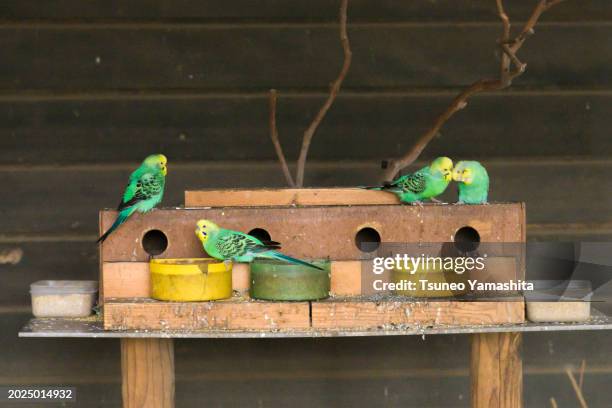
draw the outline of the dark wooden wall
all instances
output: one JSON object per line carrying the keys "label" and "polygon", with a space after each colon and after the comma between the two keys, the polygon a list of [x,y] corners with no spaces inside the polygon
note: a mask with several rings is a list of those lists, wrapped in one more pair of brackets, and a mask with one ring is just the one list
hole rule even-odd
{"label": "dark wooden wall", "polygon": [[[23,250],[23,258],[15,264],[0,264],[0,310],[1,326],[0,384],[73,384],[79,387],[79,407],[117,407],[120,401],[118,342],[98,340],[18,340],[15,333],[29,316],[28,283],[45,278],[84,279],[97,277],[97,209],[115,206],[128,173],[150,152],[164,152],[170,160],[166,206],[179,205],[187,187],[283,186],[267,130],[267,89],[279,88],[278,125],[289,158],[295,158],[301,133],[323,101],[328,84],[336,76],[342,62],[336,20],[338,1],[325,0],[300,1],[92,0],[3,0],[0,11],[0,262]],[[448,124],[423,154],[423,161],[440,154],[483,160],[493,176],[491,199],[527,201],[529,239],[609,240],[612,236],[612,143],[609,128],[612,123],[612,4],[606,0],[568,0],[546,14],[520,53],[529,68],[510,90],[478,96]],[[380,160],[403,153],[464,84],[498,72],[495,44],[500,29],[493,0],[350,1],[349,5],[349,34],[355,58],[344,88],[313,141],[306,182],[311,186],[371,184],[378,177]],[[468,406],[468,336],[442,336],[425,338],[287,340],[177,341],[178,407]],[[526,406],[545,406],[552,395],[565,407],[577,404],[562,367],[588,360],[584,392],[591,407],[611,406],[612,348],[605,333],[546,334],[525,335]],[[516,25],[527,17],[536,0],[514,0],[506,5]]]}

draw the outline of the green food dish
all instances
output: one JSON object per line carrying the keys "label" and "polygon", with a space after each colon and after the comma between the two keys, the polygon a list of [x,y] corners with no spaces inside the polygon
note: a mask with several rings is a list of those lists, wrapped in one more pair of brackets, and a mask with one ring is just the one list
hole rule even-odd
{"label": "green food dish", "polygon": [[323,299],[329,297],[330,285],[330,261],[313,261],[312,263],[322,268],[322,270],[300,265],[294,265],[272,260],[256,260],[251,264],[250,281],[250,294],[251,298],[266,300],[299,301]]}

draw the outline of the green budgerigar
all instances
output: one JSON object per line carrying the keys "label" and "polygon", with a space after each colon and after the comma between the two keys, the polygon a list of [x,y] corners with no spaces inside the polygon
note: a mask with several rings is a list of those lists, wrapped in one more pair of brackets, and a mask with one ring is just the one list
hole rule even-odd
{"label": "green budgerigar", "polygon": [[453,180],[458,183],[458,204],[487,204],[489,188],[489,177],[485,167],[476,161],[459,161],[456,165],[453,171]]}
{"label": "green budgerigar", "polygon": [[393,181],[381,187],[369,188],[379,190],[388,191],[396,194],[402,203],[419,203],[427,198],[436,202],[435,198],[444,192],[452,179],[453,161],[447,157],[438,157],[427,166],[413,173],[402,176]]}
{"label": "green budgerigar", "polygon": [[210,220],[198,220],[195,233],[202,243],[204,249],[208,255],[214,258],[225,261],[233,261],[250,263],[256,258],[265,258],[281,260],[285,262],[306,266],[321,270],[323,269],[315,265],[308,262],[287,256],[277,251],[280,247],[279,242],[269,241],[264,242],[253,236],[241,232],[221,228]]}
{"label": "green budgerigar", "polygon": [[97,241],[102,243],[107,237],[130,217],[135,212],[145,213],[156,207],[162,201],[165,185],[165,178],[167,174],[167,158],[161,154],[155,154],[147,157],[142,163],[129,177],[129,181],[117,210],[119,213],[116,219],[112,225]]}

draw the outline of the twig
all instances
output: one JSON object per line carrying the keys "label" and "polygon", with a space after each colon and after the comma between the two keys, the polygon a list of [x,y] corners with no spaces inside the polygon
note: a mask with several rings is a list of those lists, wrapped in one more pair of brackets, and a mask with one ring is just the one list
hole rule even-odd
{"label": "twig", "polygon": [[[420,136],[408,152],[398,159],[390,160],[382,178],[383,181],[391,181],[399,171],[413,163],[432,140],[439,132],[442,127],[455,113],[467,106],[467,100],[474,94],[485,91],[500,90],[510,86],[513,79],[523,74],[526,66],[516,55],[528,36],[534,33],[534,28],[542,14],[555,5],[566,0],[540,0],[517,37],[510,39],[510,21],[503,7],[503,0],[496,0],[498,14],[502,22],[502,35],[499,41],[501,50],[500,79],[482,79],[473,83],[455,97],[448,108],[434,120],[434,124]],[[511,62],[515,70],[510,69]]]}
{"label": "twig", "polygon": [[[500,43],[507,46],[507,45],[510,40],[510,32],[511,26],[509,18],[505,12],[503,5],[503,0],[496,0],[498,14],[502,22],[503,28],[502,38],[500,39]],[[509,79],[509,73],[510,59],[508,53],[502,53],[501,57],[500,72],[500,78],[503,83],[508,83]]]}
{"label": "twig", "polygon": [[554,397],[552,397],[550,398],[551,408],[558,408],[557,402],[556,401]]}
{"label": "twig", "polygon": [[532,13],[530,17],[521,31],[521,32],[516,38],[511,48],[513,52],[517,52],[521,47],[528,36],[534,34],[534,28],[542,14],[549,9],[566,0],[540,0],[538,4]]}
{"label": "twig", "polygon": [[[506,57],[510,59],[515,66],[516,67],[516,71],[521,73],[525,71],[526,67],[526,64],[522,63],[518,58],[514,52],[512,50],[507,44],[501,44],[502,50],[503,50]],[[510,82],[508,77],[508,81],[507,86],[511,85],[511,80]]]}
{"label": "twig", "polygon": [[288,167],[282,147],[280,143],[276,123],[276,110],[277,92],[274,88],[269,91],[269,117],[270,137],[272,141],[280,164],[288,185],[291,187],[295,187],[295,183]]}
{"label": "twig", "polygon": [[588,406],[583,396],[582,391],[578,385],[570,368],[566,367],[565,371],[569,379],[576,394],[576,396],[580,404],[581,408],[588,408]]}
{"label": "twig", "polygon": [[584,375],[586,367],[586,361],[584,358],[581,363],[579,374],[579,379],[578,383],[579,387],[582,391],[583,388],[583,385]]}
{"label": "twig", "polygon": [[313,120],[304,133],[299,156],[297,163],[296,182],[296,187],[303,187],[305,166],[309,149],[313,136],[321,122],[324,118],[327,112],[332,105],[350,68],[352,57],[349,40],[347,33],[347,16],[348,0],[341,0],[340,13],[339,17],[340,21],[340,40],[342,45],[344,56],[343,64],[340,72],[335,81],[331,83],[329,95],[321,108]]}

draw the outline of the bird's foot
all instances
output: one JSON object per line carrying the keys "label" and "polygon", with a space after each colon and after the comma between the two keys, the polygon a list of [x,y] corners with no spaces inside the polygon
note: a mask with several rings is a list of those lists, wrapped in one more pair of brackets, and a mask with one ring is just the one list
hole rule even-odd
{"label": "bird's foot", "polygon": [[226,270],[229,270],[232,265],[232,261],[231,259],[227,259],[223,261],[224,265]]}
{"label": "bird's foot", "polygon": [[430,201],[434,202],[434,203],[446,205],[449,204],[445,202],[432,197],[431,199],[430,197]]}
{"label": "bird's foot", "polygon": [[418,201],[411,202],[411,205],[415,206],[415,205],[420,207],[423,208],[423,204],[422,202],[417,200]]}

